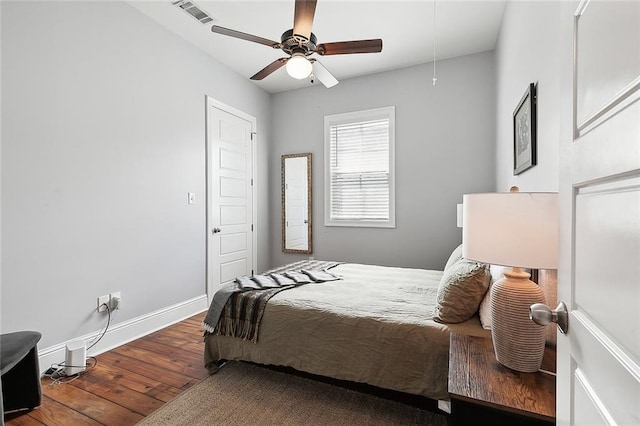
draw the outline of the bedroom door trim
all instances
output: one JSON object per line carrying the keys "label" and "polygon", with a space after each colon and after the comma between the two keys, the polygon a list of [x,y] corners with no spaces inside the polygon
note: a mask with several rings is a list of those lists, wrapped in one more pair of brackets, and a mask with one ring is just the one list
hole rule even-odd
{"label": "bedroom door trim", "polygon": [[226,113],[242,119],[250,123],[250,131],[251,157],[249,174],[251,181],[250,194],[246,196],[251,198],[252,207],[250,215],[251,225],[251,236],[250,240],[251,248],[250,263],[247,267],[246,274],[252,274],[257,265],[257,204],[258,194],[255,173],[257,166],[257,131],[257,122],[256,118],[245,112],[205,95],[205,136],[206,180],[205,184],[206,200],[206,210],[205,214],[206,222],[205,233],[206,255],[206,270],[205,275],[207,300],[209,305],[215,293],[221,284],[220,277],[215,275],[220,265],[214,265],[212,255],[213,247],[212,235],[221,235],[215,231],[220,224],[211,223],[212,212],[214,208],[213,191],[211,183],[214,170],[220,164],[212,164],[211,121],[213,107]]}

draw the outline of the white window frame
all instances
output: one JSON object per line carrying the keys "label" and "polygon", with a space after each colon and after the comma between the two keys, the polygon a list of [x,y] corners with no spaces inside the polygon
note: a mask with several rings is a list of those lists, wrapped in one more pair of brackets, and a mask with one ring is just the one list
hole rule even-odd
{"label": "white window frame", "polygon": [[[379,108],[324,116],[324,218],[325,226],[360,227],[395,228],[395,106]],[[331,220],[331,181],[330,158],[330,127],[337,125],[374,120],[377,119],[388,119],[389,127],[389,220],[358,220],[354,221],[340,220]]]}

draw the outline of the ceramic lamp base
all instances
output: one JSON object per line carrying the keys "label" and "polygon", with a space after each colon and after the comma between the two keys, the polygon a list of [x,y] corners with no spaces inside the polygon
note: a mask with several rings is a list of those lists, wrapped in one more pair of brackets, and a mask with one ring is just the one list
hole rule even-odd
{"label": "ceramic lamp base", "polygon": [[531,321],[529,317],[529,306],[535,303],[545,303],[544,294],[538,285],[529,280],[530,274],[522,271],[518,268],[504,272],[505,278],[494,283],[491,288],[491,294],[492,336],[496,358],[499,363],[511,369],[522,372],[536,372],[540,367],[544,353],[545,341],[544,328]]}

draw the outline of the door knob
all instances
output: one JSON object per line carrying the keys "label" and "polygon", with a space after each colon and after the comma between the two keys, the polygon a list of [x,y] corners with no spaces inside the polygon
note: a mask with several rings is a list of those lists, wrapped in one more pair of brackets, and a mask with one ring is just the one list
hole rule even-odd
{"label": "door knob", "polygon": [[217,228],[213,228],[212,233],[215,234],[221,232],[221,229],[216,227]]}
{"label": "door knob", "polygon": [[568,313],[567,308],[564,302],[560,302],[554,311],[544,304],[538,303],[531,305],[529,311],[529,316],[531,320],[540,325],[545,326],[553,322],[557,324],[562,333],[566,333],[568,330]]}

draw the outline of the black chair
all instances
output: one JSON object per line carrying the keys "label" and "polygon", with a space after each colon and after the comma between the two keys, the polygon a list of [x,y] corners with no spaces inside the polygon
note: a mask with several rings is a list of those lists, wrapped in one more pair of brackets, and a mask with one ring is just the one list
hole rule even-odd
{"label": "black chair", "polygon": [[0,373],[2,385],[2,397],[3,413],[26,409],[30,410],[40,405],[42,397],[40,380],[37,344],[41,338],[41,333],[33,331],[23,331],[19,332],[0,334]]}

